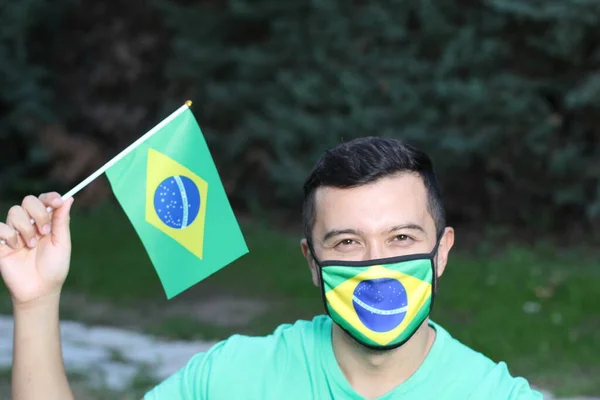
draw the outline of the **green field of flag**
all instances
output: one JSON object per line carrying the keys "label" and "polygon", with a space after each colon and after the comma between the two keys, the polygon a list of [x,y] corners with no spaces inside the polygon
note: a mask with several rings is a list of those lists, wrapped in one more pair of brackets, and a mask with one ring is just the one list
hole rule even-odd
{"label": "green field of flag", "polygon": [[247,253],[248,249],[242,233],[229,202],[210,152],[197,121],[189,107],[183,106],[133,145],[131,150],[105,171],[115,195],[139,236],[156,270],[168,298],[172,298]]}

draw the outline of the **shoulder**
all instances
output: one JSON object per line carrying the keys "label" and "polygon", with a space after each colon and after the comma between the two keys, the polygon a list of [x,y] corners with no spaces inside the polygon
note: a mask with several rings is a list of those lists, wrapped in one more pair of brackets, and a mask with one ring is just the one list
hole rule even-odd
{"label": "shoulder", "polygon": [[270,361],[268,356],[289,354],[299,352],[303,352],[314,346],[315,342],[321,339],[325,331],[330,320],[324,316],[318,316],[311,320],[299,320],[292,324],[285,324],[279,325],[270,335],[262,336],[234,335],[220,343],[219,347],[214,351],[213,357],[217,357],[221,358],[225,361],[232,359],[242,361],[246,358],[252,358],[255,362],[259,360]]}
{"label": "shoulder", "polygon": [[497,362],[483,354],[467,346],[451,336],[446,330],[436,323],[431,322],[437,333],[443,345],[439,355],[441,365],[444,365],[447,370],[454,371],[454,373],[446,375],[446,379],[454,381],[456,386],[461,386],[462,393],[471,393],[468,399],[474,400],[478,399],[503,400],[535,400],[543,398],[542,394],[532,389],[525,378],[512,375],[506,363],[502,361]]}
{"label": "shoulder", "polygon": [[[270,335],[262,336],[234,335],[218,343],[208,350],[192,357],[186,365],[147,394],[146,400],[169,398],[180,392],[194,393],[195,398],[233,398],[251,393],[257,396],[262,395],[265,389],[262,384],[270,382],[269,391],[277,390],[275,383],[281,376],[305,370],[306,360],[312,357],[306,353],[315,349],[314,343],[323,334],[328,322],[326,317],[319,316],[310,321],[301,320],[291,324],[281,324]],[[236,381],[236,386],[230,383]]]}

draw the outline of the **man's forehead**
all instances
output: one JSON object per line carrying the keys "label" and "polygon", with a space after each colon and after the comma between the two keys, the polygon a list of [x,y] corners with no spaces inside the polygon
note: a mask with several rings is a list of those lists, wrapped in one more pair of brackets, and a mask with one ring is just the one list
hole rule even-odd
{"label": "man's forehead", "polygon": [[328,186],[320,186],[315,192],[315,203],[327,206],[326,203],[335,202],[360,203],[362,200],[380,198],[382,197],[392,199],[404,203],[412,201],[417,204],[427,206],[427,195],[425,186],[421,177],[416,174],[403,173],[381,178],[375,181],[365,184],[347,188],[343,188]]}
{"label": "man's forehead", "polygon": [[405,224],[413,224],[421,226],[425,226],[431,217],[428,211],[426,190],[420,177],[410,174],[384,178],[369,184],[350,188],[320,187],[315,194],[316,229],[317,225],[323,230],[352,228],[366,230],[379,229],[390,229],[394,226]]}

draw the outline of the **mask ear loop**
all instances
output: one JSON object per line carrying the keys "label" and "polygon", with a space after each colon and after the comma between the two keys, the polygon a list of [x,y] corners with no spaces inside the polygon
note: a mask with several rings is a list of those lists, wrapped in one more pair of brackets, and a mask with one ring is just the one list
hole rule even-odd
{"label": "mask ear loop", "polygon": [[325,293],[324,280],[323,273],[323,269],[320,262],[315,253],[314,248],[310,239],[307,239],[307,245],[312,258],[318,270],[318,274],[320,287],[321,296],[324,309],[328,316],[331,317],[327,303]]}
{"label": "mask ear loop", "polygon": [[432,273],[433,273],[432,286],[432,294],[429,314],[431,314],[437,293],[439,285],[437,271],[437,256],[440,242],[446,230],[442,229],[438,234],[435,246],[431,253]]}
{"label": "mask ear loop", "polygon": [[317,265],[320,265],[320,263],[316,256],[312,242],[310,239],[307,239],[307,246],[311,255],[311,256]]}

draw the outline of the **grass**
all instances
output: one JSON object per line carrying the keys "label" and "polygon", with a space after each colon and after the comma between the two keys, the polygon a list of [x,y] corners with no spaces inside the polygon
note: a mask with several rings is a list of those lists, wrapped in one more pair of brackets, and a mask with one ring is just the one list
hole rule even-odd
{"label": "grass", "polygon": [[[585,248],[560,250],[548,245],[504,245],[499,249],[488,241],[476,249],[461,248],[459,232],[457,248],[452,252],[449,265],[441,280],[432,319],[444,326],[457,339],[497,361],[506,361],[512,373],[525,376],[533,383],[561,394],[600,395],[600,359],[596,356],[600,343],[600,306],[597,295],[600,291],[600,255]],[[305,262],[300,253],[299,238],[253,223],[243,223],[242,227],[249,245],[250,253],[174,299],[167,302],[153,268],[135,232],[119,208],[112,206],[99,208],[88,214],[76,213],[72,219],[74,249],[71,271],[65,287],[66,292],[83,293],[90,302],[108,302],[114,312],[102,313],[106,321],[119,325],[119,312],[129,310],[123,321],[139,320],[139,328],[158,335],[187,339],[201,338],[220,339],[234,333],[267,334],[280,324],[308,318],[323,312],[318,291],[313,285]],[[213,295],[227,295],[239,298],[257,298],[269,301],[270,310],[241,327],[218,326],[193,317],[194,306],[210,300]],[[159,311],[171,307],[188,308],[190,316],[175,316]],[[73,303],[75,308],[82,308],[81,319],[85,319],[87,306]],[[148,303],[158,310],[148,314]],[[2,294],[0,304],[6,304],[6,293]]]}
{"label": "grass", "polygon": [[159,321],[145,330],[148,333],[156,336],[180,339],[183,340],[219,340],[232,334],[231,328],[218,326],[200,321],[193,318],[182,316],[176,317],[169,317]]}

